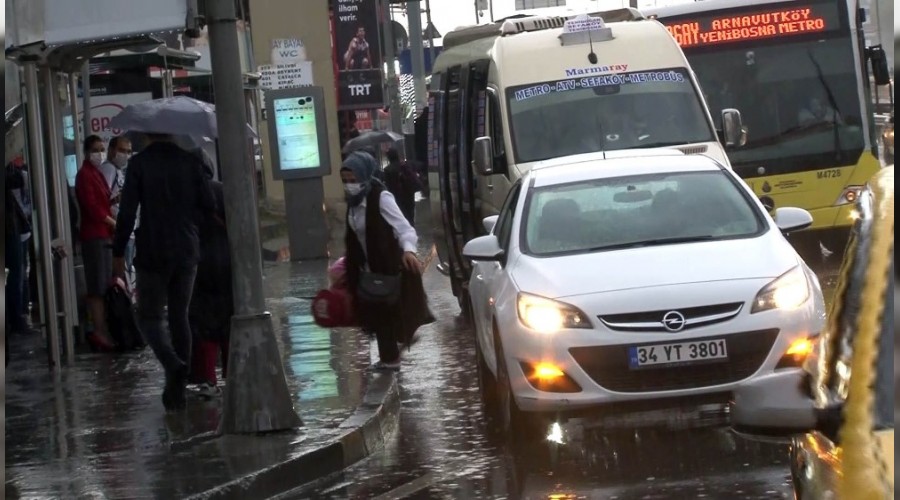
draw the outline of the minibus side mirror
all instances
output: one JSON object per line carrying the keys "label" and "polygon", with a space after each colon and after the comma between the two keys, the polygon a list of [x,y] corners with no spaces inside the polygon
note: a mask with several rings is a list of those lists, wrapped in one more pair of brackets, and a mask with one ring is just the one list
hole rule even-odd
{"label": "minibus side mirror", "polygon": [[737,109],[730,108],[722,110],[722,127],[724,139],[724,146],[727,148],[735,148],[741,146],[744,138],[744,132],[741,115]]}
{"label": "minibus side mirror", "polygon": [[481,175],[488,176],[493,174],[493,150],[492,139],[487,136],[475,138],[473,149],[473,163],[476,171]]}

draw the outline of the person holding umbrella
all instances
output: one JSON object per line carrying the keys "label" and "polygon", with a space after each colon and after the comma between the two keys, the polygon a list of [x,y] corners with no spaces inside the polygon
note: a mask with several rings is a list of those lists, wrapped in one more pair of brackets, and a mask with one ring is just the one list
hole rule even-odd
{"label": "person holding umbrella", "polygon": [[[215,198],[200,157],[177,146],[168,134],[148,133],[150,144],[131,159],[122,194],[113,247],[113,267],[115,276],[124,276],[125,267],[124,254],[134,226],[138,207],[141,212],[141,225],[136,234],[136,257],[134,263],[140,288],[138,296],[139,321],[141,332],[165,370],[165,388],[161,399],[167,411],[185,408],[185,388],[190,366],[192,337],[188,314],[200,254],[197,222],[215,211]],[[166,307],[169,331],[165,331]]]}

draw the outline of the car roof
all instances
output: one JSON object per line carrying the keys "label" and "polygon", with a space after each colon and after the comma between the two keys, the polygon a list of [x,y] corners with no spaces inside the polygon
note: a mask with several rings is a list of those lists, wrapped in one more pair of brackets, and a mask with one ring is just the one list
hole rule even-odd
{"label": "car roof", "polygon": [[560,184],[634,175],[639,175],[684,172],[716,171],[725,170],[724,166],[712,158],[702,155],[664,154],[647,155],[604,159],[596,157],[562,165],[552,165],[534,168],[529,174],[534,182],[534,187],[550,186]]}

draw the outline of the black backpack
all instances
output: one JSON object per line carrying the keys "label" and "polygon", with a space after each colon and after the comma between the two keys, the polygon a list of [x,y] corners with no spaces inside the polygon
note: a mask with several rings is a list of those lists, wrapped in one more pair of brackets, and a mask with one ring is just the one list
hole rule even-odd
{"label": "black backpack", "polygon": [[116,345],[118,351],[122,352],[127,351],[140,350],[145,347],[145,343],[137,323],[134,304],[124,286],[118,285],[112,285],[107,290],[104,296],[108,331]]}

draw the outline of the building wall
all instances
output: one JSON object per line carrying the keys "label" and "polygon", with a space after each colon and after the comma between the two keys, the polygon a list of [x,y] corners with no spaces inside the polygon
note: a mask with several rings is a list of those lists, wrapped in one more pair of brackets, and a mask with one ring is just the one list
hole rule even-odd
{"label": "building wall", "polygon": [[[341,157],[340,151],[339,128],[332,57],[328,2],[321,1],[273,0],[250,0],[250,6],[253,59],[257,65],[271,64],[271,40],[282,38],[297,38],[304,44],[308,60],[312,61],[314,85],[324,87],[332,175],[323,179],[327,213],[336,221],[342,221],[343,207],[343,190],[339,175]],[[272,176],[270,138],[268,134],[268,124],[260,115],[258,131],[264,154],[263,165],[267,204],[275,209],[284,207],[284,187],[282,181],[276,181]]]}

